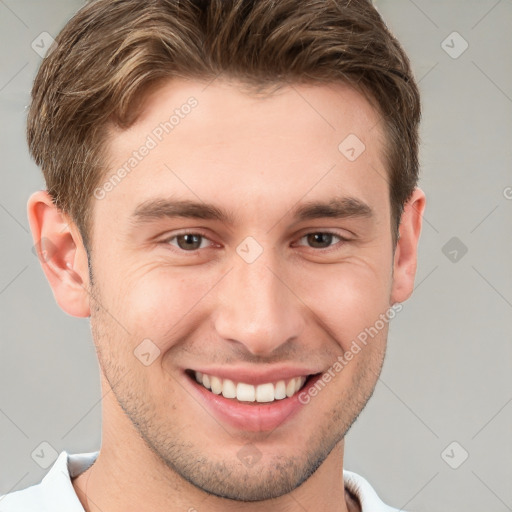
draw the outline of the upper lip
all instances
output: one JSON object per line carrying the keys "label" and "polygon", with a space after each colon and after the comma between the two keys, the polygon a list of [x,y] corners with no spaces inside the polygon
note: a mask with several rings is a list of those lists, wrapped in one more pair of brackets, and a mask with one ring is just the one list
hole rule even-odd
{"label": "upper lip", "polygon": [[189,371],[199,372],[211,376],[215,376],[224,379],[228,379],[238,383],[241,382],[253,385],[257,385],[267,383],[274,383],[283,380],[288,380],[293,378],[302,376],[307,377],[314,374],[320,373],[319,371],[297,366],[256,368],[252,367],[232,367],[224,366],[222,367],[202,367],[190,368]]}

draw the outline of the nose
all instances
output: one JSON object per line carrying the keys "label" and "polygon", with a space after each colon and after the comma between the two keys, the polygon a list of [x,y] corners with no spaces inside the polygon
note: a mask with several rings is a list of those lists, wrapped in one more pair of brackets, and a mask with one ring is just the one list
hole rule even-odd
{"label": "nose", "polygon": [[254,262],[248,263],[239,258],[234,267],[222,282],[217,296],[218,300],[214,315],[214,323],[217,334],[223,339],[243,345],[248,352],[258,356],[266,356],[276,352],[279,348],[300,336],[304,326],[304,304],[293,292],[293,284],[279,268],[272,256],[266,257],[262,255]]}

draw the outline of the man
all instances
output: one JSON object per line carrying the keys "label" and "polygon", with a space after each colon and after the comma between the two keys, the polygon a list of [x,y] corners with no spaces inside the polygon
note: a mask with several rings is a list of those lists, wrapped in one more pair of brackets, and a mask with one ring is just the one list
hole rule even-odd
{"label": "man", "polygon": [[85,5],[63,29],[35,79],[28,121],[28,146],[46,178],[47,190],[34,193],[27,204],[30,226],[41,255],[41,263],[59,305],[70,316],[89,317],[101,370],[103,428],[100,452],[72,455],[63,451],[41,484],[2,497],[0,510],[105,511],[293,511],[372,512],[396,510],[384,505],[365,478],[343,469],[344,437],[372,394],[383,365],[389,320],[412,293],[425,196],[417,186],[419,97],[407,57],[369,1],[221,0],[98,0]]}

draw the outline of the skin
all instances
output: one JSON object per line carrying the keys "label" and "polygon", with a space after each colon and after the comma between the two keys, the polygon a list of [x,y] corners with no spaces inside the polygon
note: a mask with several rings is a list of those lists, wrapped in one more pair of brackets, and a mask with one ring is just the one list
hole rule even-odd
{"label": "skin", "polygon": [[[93,234],[90,247],[93,284],[89,279],[87,256],[78,230],[67,214],[57,211],[45,190],[33,193],[27,206],[34,241],[47,240],[52,243],[52,256],[40,261],[59,305],[70,316],[89,317],[101,370],[103,427],[101,453],[93,466],[72,482],[86,512],[135,510],[284,511],[323,510],[342,512],[358,510],[358,504],[342,486],[344,436],[370,397],[381,370],[385,352],[388,323],[307,406],[271,432],[249,432],[221,423],[191,397],[185,369],[218,365],[261,368],[270,364],[303,365],[325,372],[348,349],[354,339],[396,303],[405,301],[413,290],[425,195],[417,188],[404,208],[398,244],[393,252],[389,194],[383,151],[383,133],[378,114],[362,95],[343,84],[285,87],[266,99],[243,93],[234,83],[219,79],[207,86],[197,81],[175,80],[149,94],[141,116],[129,130],[111,129],[108,145],[111,170],[119,168],[160,122],[193,95],[199,103],[105,198],[93,201]],[[139,204],[152,198],[201,200],[233,213],[233,225],[218,220],[172,217],[135,224],[129,218]],[[369,205],[374,215],[297,221],[291,211],[307,201],[328,201],[335,197],[353,197]],[[337,147],[352,132],[363,141],[367,149],[354,161],[349,161]],[[159,347],[160,356],[147,367],[132,352],[146,338]],[[236,248],[247,236],[252,236],[264,251],[250,264],[240,257]],[[203,235],[199,249],[180,248],[176,234],[185,230]],[[249,468],[236,455],[246,445],[254,445],[262,457]],[[331,238],[316,246],[306,234],[327,232],[349,239]]]}

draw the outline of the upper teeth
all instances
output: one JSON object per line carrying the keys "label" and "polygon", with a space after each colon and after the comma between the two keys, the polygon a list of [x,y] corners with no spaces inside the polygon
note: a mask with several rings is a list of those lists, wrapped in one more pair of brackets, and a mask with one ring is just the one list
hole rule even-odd
{"label": "upper teeth", "polygon": [[241,382],[237,383],[231,380],[208,375],[195,371],[195,377],[197,382],[216,394],[221,394],[226,398],[235,398],[240,401],[259,402],[270,402],[292,396],[301,389],[306,380],[306,376],[296,377],[286,381],[282,380],[273,383],[271,382],[257,385],[257,386]]}

